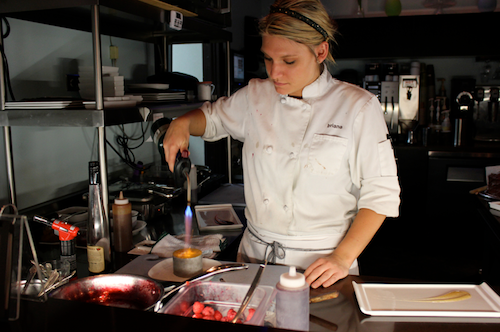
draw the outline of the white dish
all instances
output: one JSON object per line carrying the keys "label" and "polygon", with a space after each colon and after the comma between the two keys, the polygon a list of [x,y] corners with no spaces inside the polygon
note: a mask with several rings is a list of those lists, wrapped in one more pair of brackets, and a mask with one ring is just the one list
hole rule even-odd
{"label": "white dish", "polygon": [[489,202],[489,205],[491,209],[500,210],[500,201],[495,201],[493,202]]}
{"label": "white dish", "polygon": [[[137,102],[138,101],[132,100],[123,100],[119,101],[104,101],[104,107],[105,109],[116,108],[127,108],[136,106]],[[86,109],[96,109],[95,106],[95,101],[89,101],[83,103]]]}
{"label": "white dish", "polygon": [[58,109],[71,108],[82,107],[82,103],[79,101],[26,101],[22,102],[6,102],[5,105],[6,109],[31,109],[35,108],[36,109]]}
{"label": "white dish", "polygon": [[139,232],[143,230],[147,225],[147,224],[145,221],[141,220],[135,220],[137,221],[133,222],[133,228],[132,232],[133,236],[139,234]]}
{"label": "white dish", "polygon": [[[500,298],[485,282],[479,285],[463,284],[389,284],[363,283],[359,284],[353,281],[353,286],[360,309],[364,314],[375,316],[409,316],[454,317],[487,317],[496,318],[500,317]],[[461,290],[466,291],[472,296],[465,300],[453,302],[442,302],[438,303],[418,301],[426,298],[438,296],[457,290]]]}
{"label": "white dish", "polygon": [[[230,229],[239,229],[243,227],[243,225],[234,210],[231,204],[217,204],[213,205],[195,205],[195,212],[196,218],[200,231],[204,230],[208,230],[215,229],[213,230]],[[222,225],[216,222],[216,218],[224,221],[228,221],[233,223],[228,225],[222,224]]]}
{"label": "white dish", "polygon": [[165,90],[169,88],[169,84],[151,83],[146,83],[142,84],[130,84],[126,86],[131,89],[150,89],[161,90]]}
{"label": "white dish", "polygon": [[[149,277],[158,280],[176,282],[181,282],[185,281],[190,278],[185,278],[177,276],[173,273],[173,258],[167,258],[157,264],[151,268],[148,272]],[[220,262],[215,260],[203,258],[202,260],[203,266],[203,271],[205,271],[209,268],[213,266],[217,266],[221,264]]]}

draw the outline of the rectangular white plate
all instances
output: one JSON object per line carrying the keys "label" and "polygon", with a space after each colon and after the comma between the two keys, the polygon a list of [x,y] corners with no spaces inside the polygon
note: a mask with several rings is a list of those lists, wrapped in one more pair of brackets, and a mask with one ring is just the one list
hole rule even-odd
{"label": "rectangular white plate", "polygon": [[[359,284],[353,281],[353,286],[361,311],[367,315],[380,316],[422,316],[445,317],[500,317],[500,298],[485,282],[479,285],[463,284],[397,284],[363,283]],[[460,301],[442,303],[420,302],[417,301],[427,298],[438,296],[457,290],[461,290],[469,292],[472,298]]]}
{"label": "rectangular white plate", "polygon": [[[215,205],[196,205],[195,208],[196,219],[200,230],[207,230],[236,229],[240,229],[243,225],[234,210],[231,204],[217,204]],[[215,218],[216,216],[222,220],[233,222],[233,224],[227,225],[221,225],[215,222]]]}

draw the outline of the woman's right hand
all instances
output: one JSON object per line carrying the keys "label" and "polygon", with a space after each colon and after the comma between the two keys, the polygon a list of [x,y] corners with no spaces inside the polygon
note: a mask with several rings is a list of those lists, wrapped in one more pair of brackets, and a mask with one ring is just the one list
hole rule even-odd
{"label": "woman's right hand", "polygon": [[190,155],[188,150],[190,134],[189,129],[189,120],[181,117],[174,120],[170,123],[167,131],[165,134],[163,141],[163,147],[165,155],[165,160],[167,163],[169,168],[173,173],[176,157],[178,152],[181,151],[184,158],[186,158]]}
{"label": "woman's right hand", "polygon": [[200,109],[196,109],[187,113],[184,115],[177,118],[170,123],[163,140],[163,147],[165,155],[165,160],[168,164],[169,169],[173,172],[176,158],[178,152],[181,151],[182,157],[187,158],[189,157],[189,151],[188,151],[190,135],[197,136],[201,136],[205,132],[206,120],[204,113]]}

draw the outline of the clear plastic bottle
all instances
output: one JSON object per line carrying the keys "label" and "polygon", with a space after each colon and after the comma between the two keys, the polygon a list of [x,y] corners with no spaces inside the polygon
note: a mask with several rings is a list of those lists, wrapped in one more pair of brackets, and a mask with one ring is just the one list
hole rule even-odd
{"label": "clear plastic bottle", "polygon": [[110,267],[111,260],[110,249],[110,244],[109,223],[104,208],[100,179],[99,162],[92,160],[89,164],[89,175],[88,218],[87,241],[87,251],[90,273],[99,273],[103,272]]}
{"label": "clear plastic bottle", "polygon": [[123,197],[123,192],[120,192],[119,198],[116,198],[112,206],[113,218],[113,240],[114,250],[117,252],[127,252],[131,249],[133,245],[132,234],[132,206],[128,199]]}
{"label": "clear plastic bottle", "polygon": [[306,283],[304,275],[296,272],[296,268],[291,266],[288,273],[284,273],[280,276],[280,280],[276,287],[277,291],[276,298],[276,322],[278,328],[307,331],[309,330],[309,298],[310,294],[309,285]]}

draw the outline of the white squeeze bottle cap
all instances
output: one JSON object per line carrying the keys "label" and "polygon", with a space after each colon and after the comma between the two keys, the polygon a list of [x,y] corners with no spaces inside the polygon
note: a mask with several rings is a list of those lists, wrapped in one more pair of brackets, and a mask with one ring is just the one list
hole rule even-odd
{"label": "white squeeze bottle cap", "polygon": [[283,287],[290,288],[299,288],[303,287],[306,283],[304,275],[296,272],[296,267],[294,266],[290,266],[289,271],[290,272],[281,274],[280,279],[280,283]]}
{"label": "white squeeze bottle cap", "polygon": [[121,192],[120,190],[120,194],[118,198],[115,198],[114,203],[118,205],[125,205],[129,203],[129,202],[128,198],[124,198],[122,190]]}

